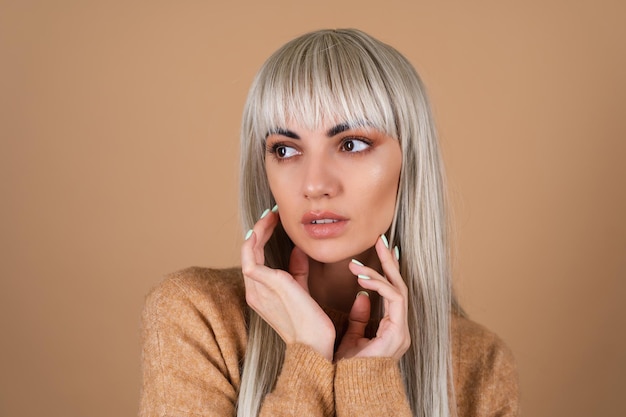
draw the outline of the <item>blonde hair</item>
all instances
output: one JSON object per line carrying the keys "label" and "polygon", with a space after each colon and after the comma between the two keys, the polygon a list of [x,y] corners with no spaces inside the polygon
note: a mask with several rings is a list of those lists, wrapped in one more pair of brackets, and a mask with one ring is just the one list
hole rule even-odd
{"label": "blonde hair", "polygon": [[[424,87],[413,66],[395,49],[358,30],[345,29],[313,31],[290,41],[273,54],[263,65],[252,84],[244,110],[241,137],[241,211],[244,230],[251,228],[262,211],[274,204],[264,169],[264,138],[270,130],[293,122],[312,130],[326,123],[356,121],[372,126],[399,140],[403,157],[395,214],[389,233],[390,241],[401,248],[401,273],[409,288],[409,306],[408,319],[412,344],[400,362],[408,400],[415,416],[447,416],[455,409],[448,396],[448,387],[452,388],[450,357],[450,311],[457,307],[452,294],[449,261],[444,179],[436,133]],[[264,397],[272,390],[283,362],[285,344],[266,322],[250,310],[249,337],[238,400],[238,416],[257,416]],[[287,270],[290,251],[293,245],[284,231],[279,226],[266,246],[266,265]]]}

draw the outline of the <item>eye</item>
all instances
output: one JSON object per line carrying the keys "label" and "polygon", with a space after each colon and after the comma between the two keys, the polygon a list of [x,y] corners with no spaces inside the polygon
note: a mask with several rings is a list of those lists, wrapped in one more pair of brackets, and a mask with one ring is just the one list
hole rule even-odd
{"label": "eye", "polygon": [[294,147],[288,146],[284,144],[278,143],[268,147],[267,151],[272,154],[278,159],[286,159],[290,158],[299,154],[299,153]]}
{"label": "eye", "polygon": [[361,139],[352,138],[348,138],[342,141],[341,146],[342,150],[348,152],[353,152],[355,153],[364,151],[368,149],[371,145],[368,141]]}

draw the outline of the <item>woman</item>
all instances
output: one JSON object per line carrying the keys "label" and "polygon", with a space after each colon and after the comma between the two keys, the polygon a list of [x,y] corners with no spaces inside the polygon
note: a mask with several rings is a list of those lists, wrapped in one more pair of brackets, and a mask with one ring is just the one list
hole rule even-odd
{"label": "woman", "polygon": [[250,229],[242,246],[242,270],[189,269],[173,275],[149,295],[144,313],[144,380],[141,415],[272,416],[508,416],[517,414],[517,381],[511,353],[494,334],[465,318],[451,293],[443,176],[435,131],[423,87],[412,65],[396,50],[357,30],[326,30],[306,34],[286,44],[267,60],[255,79],[244,110],[241,146],[241,210],[245,227]]}

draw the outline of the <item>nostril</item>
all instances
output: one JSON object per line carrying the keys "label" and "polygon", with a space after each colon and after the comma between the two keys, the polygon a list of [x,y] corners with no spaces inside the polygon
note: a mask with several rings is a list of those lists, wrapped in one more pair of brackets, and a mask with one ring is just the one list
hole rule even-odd
{"label": "nostril", "polygon": [[307,199],[322,198],[329,197],[332,195],[329,193],[323,193],[319,194],[313,193],[305,193],[304,196]]}
{"label": "nostril", "polygon": [[308,199],[325,198],[331,197],[335,195],[340,187],[337,174],[333,166],[329,161],[316,158],[310,158],[304,168],[303,175],[303,186],[302,190],[304,197]]}

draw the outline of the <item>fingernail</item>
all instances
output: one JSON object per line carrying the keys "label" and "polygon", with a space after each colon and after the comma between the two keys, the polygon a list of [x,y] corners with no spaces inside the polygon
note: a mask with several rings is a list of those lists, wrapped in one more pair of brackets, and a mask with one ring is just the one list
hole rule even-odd
{"label": "fingernail", "polygon": [[270,209],[265,209],[261,216],[260,215],[260,219],[263,219],[270,211]]}
{"label": "fingernail", "polygon": [[351,262],[360,266],[364,266],[364,264],[359,261],[355,259],[352,259]]}
{"label": "fingernail", "polygon": [[253,232],[253,231],[251,228],[246,234],[244,240],[248,240],[252,234]]}
{"label": "fingernail", "polygon": [[360,279],[366,280],[370,280],[371,278],[368,276],[363,274],[359,274],[356,276]]}
{"label": "fingernail", "polygon": [[397,260],[399,261],[400,257],[400,254],[398,246],[395,246],[394,249],[394,253]]}
{"label": "fingernail", "polygon": [[278,211],[278,206],[276,203],[276,206],[275,204],[271,210],[274,214],[275,213]]}
{"label": "fingernail", "polygon": [[388,240],[384,234],[383,235],[382,233],[381,238],[386,248],[389,249],[389,244]]}
{"label": "fingernail", "polygon": [[369,293],[366,291],[359,291],[356,296],[357,297],[364,295],[365,296],[369,297]]}

